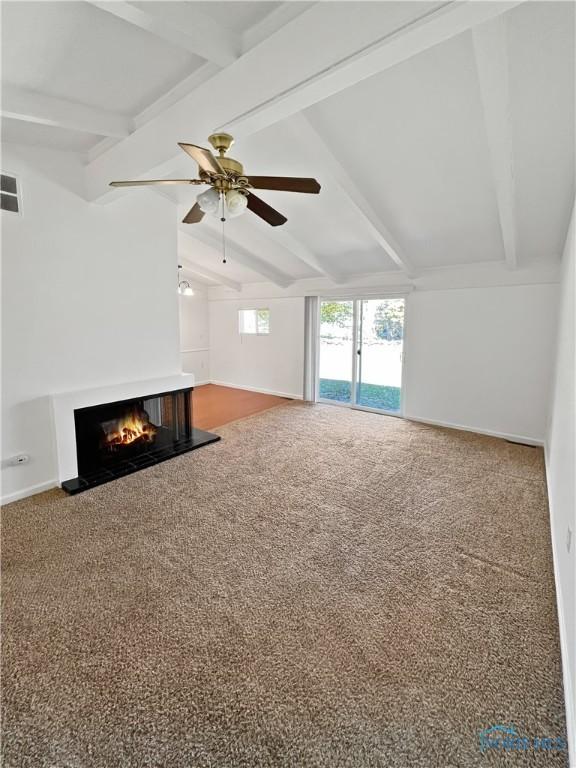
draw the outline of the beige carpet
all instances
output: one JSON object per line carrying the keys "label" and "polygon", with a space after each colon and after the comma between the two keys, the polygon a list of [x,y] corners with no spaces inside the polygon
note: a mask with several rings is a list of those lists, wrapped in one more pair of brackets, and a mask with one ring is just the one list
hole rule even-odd
{"label": "beige carpet", "polygon": [[542,451],[493,439],[335,407],[292,404],[220,428],[221,442],[72,498],[56,490],[7,506],[3,513],[3,628],[4,763],[7,767],[104,768],[152,766],[166,768],[306,767],[463,768],[470,766],[566,765],[566,753],[479,751],[478,731],[496,723],[513,724],[518,735],[561,737],[565,732],[547,507]]}

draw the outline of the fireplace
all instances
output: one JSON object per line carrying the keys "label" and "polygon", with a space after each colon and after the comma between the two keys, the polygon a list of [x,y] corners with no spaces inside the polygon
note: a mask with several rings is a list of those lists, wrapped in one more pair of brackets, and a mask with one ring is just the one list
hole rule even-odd
{"label": "fireplace", "polygon": [[219,440],[219,436],[193,427],[192,410],[192,387],[179,390],[74,409],[74,419],[78,476],[62,483],[63,490],[73,494],[123,476]]}

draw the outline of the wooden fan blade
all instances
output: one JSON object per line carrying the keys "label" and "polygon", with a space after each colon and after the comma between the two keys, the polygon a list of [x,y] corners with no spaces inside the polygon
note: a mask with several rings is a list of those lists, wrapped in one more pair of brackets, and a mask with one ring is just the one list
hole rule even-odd
{"label": "wooden fan blade", "polygon": [[186,215],[182,222],[187,224],[196,223],[200,222],[205,214],[201,209],[197,202],[190,210]]}
{"label": "wooden fan blade", "polygon": [[249,176],[248,180],[251,186],[258,189],[263,189],[304,193],[318,194],[321,188],[320,184],[316,180],[312,178],[284,177],[254,176]]}
{"label": "wooden fan blade", "polygon": [[201,170],[211,174],[225,174],[224,170],[218,161],[210,151],[204,148],[195,145],[178,142],[179,146],[196,161]]}
{"label": "wooden fan blade", "polygon": [[123,181],[112,181],[109,185],[113,187],[141,186],[152,185],[164,185],[187,184],[194,184],[205,183],[199,180],[183,179],[162,179],[158,180],[145,180]]}
{"label": "wooden fan blade", "polygon": [[247,207],[250,210],[272,226],[278,226],[284,224],[288,219],[252,193],[248,193],[247,198]]}

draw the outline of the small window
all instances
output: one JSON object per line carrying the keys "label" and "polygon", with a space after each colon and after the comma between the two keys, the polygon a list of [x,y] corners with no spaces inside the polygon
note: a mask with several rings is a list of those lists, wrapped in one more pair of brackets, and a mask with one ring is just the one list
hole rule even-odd
{"label": "small window", "polygon": [[7,211],[15,213],[19,213],[20,207],[18,194],[17,181],[15,177],[7,174],[1,173],[1,209]]}
{"label": "small window", "polygon": [[239,311],[239,330],[240,334],[249,334],[262,335],[269,334],[269,319],[270,313],[269,309],[243,309]]}

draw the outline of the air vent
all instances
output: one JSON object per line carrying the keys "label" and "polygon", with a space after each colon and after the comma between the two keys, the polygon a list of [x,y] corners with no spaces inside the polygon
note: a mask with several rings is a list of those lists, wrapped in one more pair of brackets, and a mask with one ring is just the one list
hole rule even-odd
{"label": "air vent", "polygon": [[16,177],[11,175],[2,173],[1,176],[1,209],[9,212],[16,213],[20,213],[20,203],[18,186]]}

